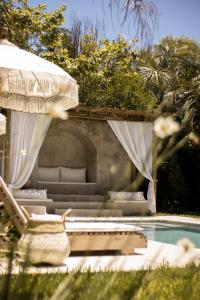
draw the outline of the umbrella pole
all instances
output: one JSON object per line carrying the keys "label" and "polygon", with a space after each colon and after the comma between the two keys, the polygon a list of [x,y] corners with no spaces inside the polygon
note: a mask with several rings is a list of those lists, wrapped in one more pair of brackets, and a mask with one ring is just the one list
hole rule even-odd
{"label": "umbrella pole", "polygon": [[10,110],[6,110],[7,125],[5,139],[5,147],[4,145],[5,153],[5,172],[4,174],[5,182],[8,183],[9,179],[10,160],[10,128],[11,116],[11,112]]}

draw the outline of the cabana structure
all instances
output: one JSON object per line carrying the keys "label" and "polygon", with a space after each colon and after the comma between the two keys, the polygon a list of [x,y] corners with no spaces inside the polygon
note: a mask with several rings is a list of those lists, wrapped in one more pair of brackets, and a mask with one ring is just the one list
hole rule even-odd
{"label": "cabana structure", "polygon": [[[154,167],[155,154],[153,150],[154,135],[153,134],[153,121],[157,116],[156,114],[140,112],[136,111],[111,109],[95,109],[80,107],[80,106],[69,111],[69,119],[64,121],[57,119],[53,120],[51,124],[46,137],[40,151],[31,175],[25,187],[34,189],[43,190],[47,189],[48,197],[54,201],[48,205],[51,212],[61,213],[68,208],[72,208],[72,215],[83,216],[117,216],[126,215],[143,214],[149,211],[156,212],[156,171]],[[147,187],[145,192],[144,185],[138,184],[141,178],[140,174],[144,179]],[[34,199],[28,203],[34,204]],[[25,197],[22,193],[21,198]],[[42,205],[42,201],[38,204]],[[23,201],[19,203],[25,204]]]}
{"label": "cabana structure", "polygon": [[[149,210],[154,213],[156,209],[154,157],[153,152],[153,122],[155,115],[147,113],[132,111],[90,109],[80,107],[70,111],[69,120],[51,120],[49,113],[56,102],[63,110],[67,110],[78,105],[78,85],[72,77],[57,66],[33,54],[18,48],[6,39],[9,31],[5,28],[0,29],[0,74],[1,84],[0,107],[11,110],[11,116],[7,132],[10,147],[5,147],[8,151],[4,157],[9,157],[9,166],[7,161],[5,169],[10,172],[6,177],[8,183],[13,190],[18,193],[19,198],[30,199],[34,198],[33,205],[47,201],[44,190],[47,190],[48,198],[53,200],[49,208],[59,213],[69,207],[74,209],[76,214],[81,210],[81,214],[91,214],[99,209],[98,214],[109,215],[111,210],[117,215],[143,214]],[[145,200],[138,184],[137,176],[138,172],[149,181],[147,195]],[[37,190],[27,190],[28,188]]]}

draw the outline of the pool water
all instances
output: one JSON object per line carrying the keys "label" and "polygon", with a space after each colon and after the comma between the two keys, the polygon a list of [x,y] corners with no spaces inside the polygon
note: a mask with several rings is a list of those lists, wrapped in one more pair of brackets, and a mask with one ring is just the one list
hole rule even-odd
{"label": "pool water", "polygon": [[154,223],[148,223],[144,222],[146,223],[141,223],[133,224],[140,227],[144,229],[144,234],[146,235],[147,239],[166,243],[173,244],[177,244],[177,241],[183,238],[187,238],[191,240],[194,244],[196,248],[200,248],[200,226],[188,225],[179,225],[170,223],[162,223],[158,222]]}

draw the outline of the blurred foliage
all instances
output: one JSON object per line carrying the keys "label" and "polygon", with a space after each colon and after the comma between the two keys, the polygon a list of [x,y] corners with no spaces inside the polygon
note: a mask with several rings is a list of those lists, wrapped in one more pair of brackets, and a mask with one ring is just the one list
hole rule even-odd
{"label": "blurred foliage", "polygon": [[36,274],[34,275],[23,273],[14,276],[8,275],[1,275],[0,280],[0,297],[6,295],[6,300],[17,299],[23,300],[27,299],[32,300],[44,299],[83,300],[92,300],[96,299],[101,300],[149,300],[153,299],[158,300],[199,300],[200,288],[199,284],[200,276],[200,267],[192,264],[182,268],[170,268],[166,266],[161,267],[155,270],[144,270],[128,272],[104,272],[94,273],[87,271],[83,273],[78,272],[66,274]]}
{"label": "blurred foliage", "polygon": [[14,243],[18,240],[20,236],[16,229],[15,228],[12,222],[12,218],[9,217],[6,213],[4,209],[4,207],[2,203],[0,203],[0,250],[3,243],[5,243],[9,244],[10,243]]}

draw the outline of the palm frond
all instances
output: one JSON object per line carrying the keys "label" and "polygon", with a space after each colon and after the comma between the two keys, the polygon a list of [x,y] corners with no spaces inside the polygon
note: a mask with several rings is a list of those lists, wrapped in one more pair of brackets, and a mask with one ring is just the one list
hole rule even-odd
{"label": "palm frond", "polygon": [[123,24],[127,21],[128,21],[132,24],[134,28],[135,36],[139,36],[144,45],[148,46],[152,44],[154,36],[155,31],[158,26],[158,16],[157,9],[155,3],[151,1],[141,0],[109,0],[109,6],[112,11],[112,7],[117,7],[118,13],[118,15],[122,15],[122,24]]}

